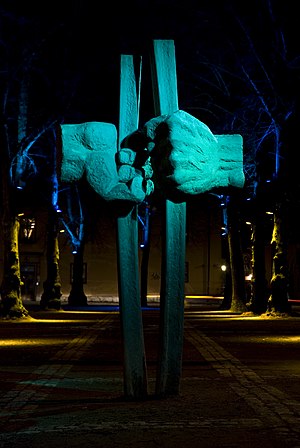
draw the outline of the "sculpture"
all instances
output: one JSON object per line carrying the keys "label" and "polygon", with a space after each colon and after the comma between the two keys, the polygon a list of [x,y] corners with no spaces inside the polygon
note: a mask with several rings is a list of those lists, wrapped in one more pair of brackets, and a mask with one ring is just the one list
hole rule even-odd
{"label": "sculpture", "polygon": [[[156,119],[149,120],[142,129],[134,130],[138,123],[137,94],[133,56],[121,55],[120,115],[118,152],[116,145],[116,133],[113,125],[101,123],[62,126],[61,153],[62,157],[60,179],[66,182],[77,180],[85,173],[91,186],[106,200],[122,200],[133,204],[130,211],[118,218],[118,274],[120,310],[124,343],[124,373],[125,395],[132,398],[143,398],[147,393],[147,381],[138,280],[137,226],[136,205],[153,191],[153,182],[166,196],[164,209],[165,217],[162,250],[162,260],[160,344],[156,391],[158,395],[178,394],[180,381],[183,334],[184,293],[185,225],[185,201],[189,196],[224,187],[242,187],[244,182],[242,148],[242,139],[240,135],[214,136],[207,126],[178,107],[174,41],[154,40],[152,69]],[[94,131],[97,138],[96,148],[93,139]]]}
{"label": "sculpture", "polygon": [[171,197],[176,201],[176,194],[182,201],[182,195],[197,195],[217,188],[236,187],[241,188],[244,184],[242,138],[239,134],[215,136],[205,124],[186,112],[179,110],[172,114],[159,116],[148,121],[143,128],[127,137],[121,144],[126,146],[117,151],[117,129],[112,123],[94,122],[71,125],[61,125],[61,150],[60,181],[69,183],[79,180],[85,173],[87,180],[94,190],[104,199],[108,201],[121,200],[139,203],[152,193],[155,186],[163,190],[166,196]]}
{"label": "sculpture", "polygon": [[152,175],[152,171],[148,169],[144,170],[142,165],[137,167],[135,163],[136,156],[136,152],[128,148],[117,152],[117,129],[113,124],[100,122],[90,122],[79,124],[68,124],[60,126],[61,132],[60,144],[58,146],[61,160],[59,165],[60,169],[59,176],[61,182],[70,183],[81,179],[85,173],[88,182],[91,186],[103,199],[108,201],[117,200],[121,200],[130,201],[134,203],[141,203],[153,190],[153,182],[149,179]]}

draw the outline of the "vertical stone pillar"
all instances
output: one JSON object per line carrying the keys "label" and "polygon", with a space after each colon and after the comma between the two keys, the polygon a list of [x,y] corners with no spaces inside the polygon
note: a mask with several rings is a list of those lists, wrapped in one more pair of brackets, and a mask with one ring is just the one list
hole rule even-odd
{"label": "vertical stone pillar", "polygon": [[[122,330],[124,353],[124,393],[126,397],[134,399],[139,399],[147,396],[147,380],[141,305],[140,298],[138,252],[138,229],[137,206],[133,206],[127,215],[117,218],[117,245],[118,267],[118,280],[121,324]],[[123,139],[138,128],[138,109],[137,88],[135,76],[133,55],[121,55],[120,103],[119,122],[119,148]]]}
{"label": "vertical stone pillar", "polygon": [[[176,203],[166,199],[164,214],[164,226],[162,248],[161,286],[160,297],[161,309],[159,358],[156,382],[156,394],[161,395],[179,395],[182,364],[183,331],[184,323],[184,287],[186,218],[186,202]],[[170,40],[154,40],[153,45],[152,76],[155,110],[155,115],[170,114],[178,110],[176,63],[174,42]]]}

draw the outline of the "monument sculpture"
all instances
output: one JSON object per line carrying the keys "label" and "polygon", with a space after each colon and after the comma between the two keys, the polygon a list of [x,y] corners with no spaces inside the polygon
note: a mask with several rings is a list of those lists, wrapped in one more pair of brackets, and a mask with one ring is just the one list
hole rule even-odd
{"label": "monument sculpture", "polygon": [[106,201],[125,201],[133,205],[126,215],[118,218],[118,267],[120,310],[124,343],[124,371],[125,395],[130,398],[144,398],[147,394],[147,380],[138,279],[138,269],[136,205],[140,203],[157,188],[161,189],[166,199],[165,213],[164,246],[162,250],[162,280],[160,297],[162,318],[159,362],[157,378],[156,393],[162,395],[177,394],[179,391],[183,334],[184,292],[185,230],[185,201],[192,195],[198,195],[215,189],[242,188],[244,184],[242,139],[241,135],[214,135],[206,125],[193,116],[178,108],[174,41],[154,41],[153,86],[156,116],[139,128],[133,56],[121,55],[120,123],[118,132],[114,124],[98,122],[60,125],[60,168],[59,177],[61,182],[77,182],[84,174],[91,187]]}
{"label": "monument sculpture", "polygon": [[140,203],[154,191],[153,175],[154,175],[156,188],[163,189],[165,195],[176,199],[204,193],[211,190],[230,186],[240,188],[244,185],[242,139],[241,135],[214,135],[206,125],[190,114],[178,109],[173,114],[159,116],[147,122],[142,129],[127,137],[125,141],[128,145],[132,144],[136,149],[124,147],[117,151],[117,129],[113,124],[100,122],[91,122],[79,124],[61,124],[61,151],[60,180],[67,183],[78,181],[84,174],[91,187],[106,201],[122,200]]}

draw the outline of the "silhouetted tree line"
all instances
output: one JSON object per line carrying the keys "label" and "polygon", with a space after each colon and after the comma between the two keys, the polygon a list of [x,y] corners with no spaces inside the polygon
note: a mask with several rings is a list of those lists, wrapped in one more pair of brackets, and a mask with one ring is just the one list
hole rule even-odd
{"label": "silhouetted tree line", "polygon": [[[43,307],[60,308],[59,249],[56,243],[57,229],[58,186],[55,170],[51,172],[55,156],[55,127],[62,123],[78,123],[90,120],[116,122],[118,98],[118,70],[119,54],[126,47],[132,52],[148,53],[147,42],[160,32],[163,38],[174,38],[177,51],[177,70],[180,108],[189,112],[208,125],[214,133],[238,133],[243,136],[246,183],[243,191],[227,195],[225,203],[227,220],[226,227],[230,273],[227,297],[222,306],[239,312],[250,311],[257,314],[270,313],[290,313],[288,247],[297,232],[294,216],[299,207],[296,148],[299,117],[299,54],[296,42],[297,24],[295,6],[264,0],[251,3],[251,10],[246,10],[240,2],[211,2],[203,8],[196,1],[183,6],[180,1],[154,12],[150,10],[147,17],[140,15],[138,26],[141,32],[138,42],[130,25],[134,19],[129,17],[131,11],[124,12],[128,27],[121,26],[121,19],[115,22],[119,29],[112,27],[111,36],[89,31],[87,38],[78,34],[78,29],[93,20],[91,11],[80,9],[80,2],[74,2],[74,8],[48,13],[7,4],[0,7],[1,66],[0,81],[1,114],[0,133],[1,180],[2,184],[1,211],[4,270],[1,288],[1,316],[24,317],[29,315],[22,302],[18,245],[19,211],[25,196],[17,191],[17,187],[39,178],[38,171],[46,168],[49,183],[41,182],[46,193],[34,204],[38,208],[46,203],[49,213],[48,277],[44,285]],[[242,255],[241,224],[246,218],[251,221],[252,229],[251,251],[253,275],[250,298],[246,297],[244,273],[240,263]],[[79,244],[78,233],[81,228],[82,242],[77,259],[81,259],[84,246],[84,214],[80,216],[80,201],[73,193],[71,203],[76,203],[76,218],[65,200],[64,216],[65,224],[69,227],[71,244]],[[271,284],[266,283],[264,246],[272,243],[273,265]],[[266,211],[273,211],[273,233],[266,232]],[[146,76],[143,82],[141,101],[148,102],[147,93],[143,93],[148,81]],[[143,282],[142,299],[145,304],[146,271],[143,266]],[[143,23],[149,22],[149,16],[158,27],[155,32]],[[145,237],[150,219],[144,214],[143,227]],[[142,2],[136,2],[137,12],[144,13]],[[86,301],[81,283],[79,285],[81,301]],[[145,259],[151,242],[146,239]],[[111,50],[106,44],[110,36],[112,40]],[[110,12],[109,19],[114,23],[115,16]],[[40,144],[47,139],[47,145]]]}

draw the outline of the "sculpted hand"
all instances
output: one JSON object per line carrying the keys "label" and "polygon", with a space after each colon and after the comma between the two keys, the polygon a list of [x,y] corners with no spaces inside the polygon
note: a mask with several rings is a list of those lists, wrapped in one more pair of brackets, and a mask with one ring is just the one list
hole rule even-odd
{"label": "sculpted hand", "polygon": [[184,111],[179,110],[172,114],[160,116],[148,121],[143,128],[144,143],[151,155],[151,161],[154,173],[154,181],[156,186],[164,190],[167,195],[172,196],[177,193],[188,195],[196,195],[222,187],[243,187],[244,183],[242,139],[241,135],[213,135],[209,128],[199,120]]}
{"label": "sculpted hand", "polygon": [[[104,199],[108,201],[121,200],[139,203],[143,201],[147,195],[153,191],[153,184],[150,178],[152,173],[144,169],[142,165],[138,167],[137,155],[135,151],[131,149],[123,149],[117,153],[117,131],[115,126],[109,123],[95,122],[87,122],[89,123],[60,125],[61,139],[59,148],[61,152],[60,169],[59,177],[62,182],[69,182],[77,181],[85,175],[88,182],[99,195]],[[142,161],[147,165],[147,159]]]}

